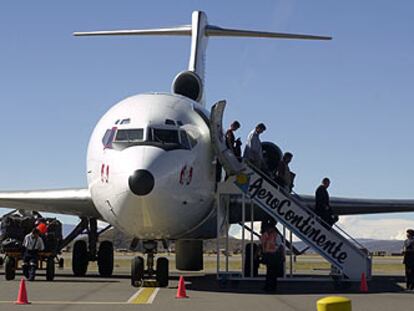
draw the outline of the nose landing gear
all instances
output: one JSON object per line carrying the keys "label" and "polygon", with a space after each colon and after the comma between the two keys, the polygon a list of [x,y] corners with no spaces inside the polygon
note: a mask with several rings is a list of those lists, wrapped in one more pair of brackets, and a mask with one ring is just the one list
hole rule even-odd
{"label": "nose landing gear", "polygon": [[143,242],[143,246],[145,250],[145,254],[147,255],[147,269],[144,269],[144,259],[140,256],[134,257],[131,263],[131,285],[135,287],[139,287],[143,285],[145,279],[155,279],[158,287],[164,287],[168,286],[169,272],[168,258],[162,257],[158,258],[156,262],[156,267],[154,271],[154,260],[155,254],[157,250],[157,241],[149,240]]}

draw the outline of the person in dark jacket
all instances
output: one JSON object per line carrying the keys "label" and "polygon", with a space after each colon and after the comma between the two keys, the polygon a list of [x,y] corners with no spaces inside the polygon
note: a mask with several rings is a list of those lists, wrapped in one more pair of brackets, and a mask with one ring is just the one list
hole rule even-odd
{"label": "person in dark jacket", "polygon": [[289,163],[291,162],[293,158],[293,154],[289,152],[285,152],[283,156],[281,161],[278,164],[277,169],[275,175],[276,180],[280,183],[280,185],[290,192],[292,190],[293,186],[293,178],[294,174],[290,171]]}
{"label": "person in dark jacket", "polygon": [[232,122],[229,128],[226,132],[225,136],[226,140],[226,146],[231,150],[232,150],[236,157],[241,161],[241,146],[242,144],[239,137],[236,141],[235,137],[234,132],[238,130],[240,127],[240,123],[237,121],[233,121],[235,122]]}
{"label": "person in dark jacket", "polygon": [[403,263],[405,266],[405,272],[406,278],[407,290],[414,290],[414,230],[410,229],[408,230],[407,231],[407,238],[404,242],[404,249],[403,253],[404,255]]}
{"label": "person in dark jacket", "polygon": [[329,178],[325,177],[322,181],[322,183],[317,189],[315,193],[315,213],[331,226],[339,219],[333,212],[330,203],[329,194],[327,190],[330,186],[330,182]]}

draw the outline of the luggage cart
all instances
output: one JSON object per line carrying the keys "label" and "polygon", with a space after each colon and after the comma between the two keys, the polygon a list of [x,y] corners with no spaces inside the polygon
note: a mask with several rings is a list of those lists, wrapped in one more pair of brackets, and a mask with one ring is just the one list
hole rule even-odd
{"label": "luggage cart", "polygon": [[[14,280],[16,275],[16,270],[22,270],[23,257],[23,253],[21,249],[14,249],[5,251],[4,265],[5,273],[5,280]],[[55,276],[55,265],[60,263],[57,259],[57,254],[51,252],[44,251],[38,253],[38,263],[37,270],[46,270],[46,281],[53,281]]]}
{"label": "luggage cart", "polygon": [[57,258],[60,253],[62,238],[62,223],[55,218],[46,218],[42,217],[37,212],[36,217],[32,215],[23,215],[19,214],[14,211],[0,218],[0,254],[5,255],[0,257],[3,262],[6,280],[14,280],[16,275],[16,270],[22,270],[22,265],[24,250],[22,246],[22,242],[24,238],[35,226],[35,220],[41,218],[47,225],[47,233],[41,236],[45,246],[45,250],[38,253],[37,269],[46,271],[46,280],[51,281],[55,278],[55,264],[62,268],[64,263],[63,258]]}

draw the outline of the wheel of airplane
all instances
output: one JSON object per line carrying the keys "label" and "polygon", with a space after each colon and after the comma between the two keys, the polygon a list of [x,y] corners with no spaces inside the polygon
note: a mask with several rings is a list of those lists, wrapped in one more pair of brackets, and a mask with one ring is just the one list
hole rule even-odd
{"label": "wheel of airplane", "polygon": [[3,257],[0,257],[0,266],[3,266],[4,262],[4,261]]}
{"label": "wheel of airplane", "polygon": [[134,257],[131,263],[131,285],[135,287],[139,287],[143,285],[144,271],[144,259],[140,256],[136,256],[138,257]]}
{"label": "wheel of airplane", "polygon": [[89,261],[89,256],[86,242],[81,240],[77,240],[79,241],[76,241],[73,248],[72,257],[72,270],[75,276],[83,276],[86,274]]}
{"label": "wheel of airplane", "polygon": [[5,261],[5,276],[6,280],[13,280],[15,279],[16,269],[16,262],[14,258],[12,257],[6,256]]}
{"label": "wheel of airplane", "polygon": [[98,262],[98,266],[99,274],[104,277],[108,277],[112,275],[113,271],[114,261],[114,255],[113,246],[112,242],[108,241],[104,241],[100,243],[97,260]]}
{"label": "wheel of airplane", "polygon": [[164,257],[161,257],[157,259],[156,266],[156,280],[159,287],[166,287],[168,286],[169,276],[169,264],[168,259]]}
{"label": "wheel of airplane", "polygon": [[46,280],[49,281],[53,281],[55,276],[55,264],[54,259],[52,256],[48,258],[46,264]]}

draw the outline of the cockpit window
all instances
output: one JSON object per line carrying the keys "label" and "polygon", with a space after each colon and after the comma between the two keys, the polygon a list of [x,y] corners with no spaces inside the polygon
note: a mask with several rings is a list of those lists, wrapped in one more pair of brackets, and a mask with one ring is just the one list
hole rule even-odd
{"label": "cockpit window", "polygon": [[167,119],[165,121],[166,126],[167,125],[176,125],[174,121],[175,120]]}
{"label": "cockpit window", "polygon": [[104,148],[112,148],[112,142],[115,135],[115,133],[117,129],[116,127],[111,128],[113,129],[108,129],[105,133],[104,137],[102,138],[102,142],[104,146]]}
{"label": "cockpit window", "polygon": [[198,141],[193,137],[190,135],[188,135],[189,140],[192,148],[193,148],[197,145]]}
{"label": "cockpit window", "polygon": [[162,129],[152,128],[149,132],[148,143],[153,144],[166,150],[183,149],[190,150],[191,146],[188,140],[187,134],[184,130],[172,129]]}
{"label": "cockpit window", "polygon": [[158,143],[167,144],[177,144],[181,143],[179,141],[178,132],[177,130],[163,129],[152,129],[152,136],[150,140]]}
{"label": "cockpit window", "polygon": [[144,133],[143,129],[121,129],[123,130],[118,130],[115,138],[114,142],[138,142],[143,141],[143,133]]}
{"label": "cockpit window", "polygon": [[141,129],[143,128],[133,129],[118,129],[116,126],[111,129],[108,129],[102,138],[102,142],[105,148],[118,150],[122,150],[131,146],[143,145],[159,147],[167,151],[181,149],[189,150],[195,145],[191,137],[187,134],[185,130],[176,128],[175,129],[155,128]]}
{"label": "cockpit window", "polygon": [[184,130],[181,130],[180,133],[181,145],[186,149],[191,149],[187,134]]}

